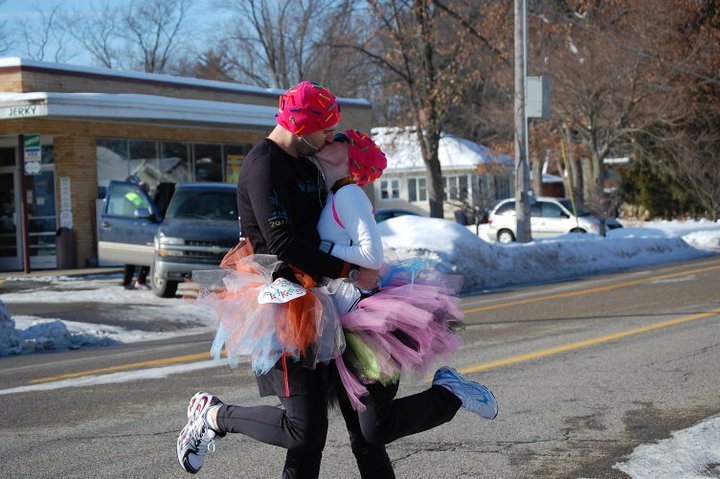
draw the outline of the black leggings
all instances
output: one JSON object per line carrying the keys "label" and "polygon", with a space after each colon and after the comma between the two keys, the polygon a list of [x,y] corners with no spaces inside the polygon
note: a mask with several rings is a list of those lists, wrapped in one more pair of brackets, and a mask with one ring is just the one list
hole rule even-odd
{"label": "black leggings", "polygon": [[378,384],[367,385],[370,394],[360,399],[367,407],[365,411],[359,412],[354,410],[344,390],[340,386],[338,400],[349,434],[352,448],[362,479],[395,479],[394,471],[386,451],[385,445],[399,438],[425,431],[450,421],[461,407],[462,402],[452,393],[442,386],[434,386],[422,392],[395,400],[398,389],[398,383],[385,385]]}
{"label": "black leggings", "polygon": [[[224,405],[218,410],[217,425],[221,431],[232,433],[241,433],[264,443],[279,446],[287,449],[282,479],[316,479],[319,475],[321,459],[326,440],[328,426],[327,373],[321,365],[315,370],[308,370],[297,364],[288,362],[287,377],[282,368],[275,368],[262,378],[266,384],[271,384],[284,408],[269,406],[244,407],[233,405]],[[291,385],[290,396],[285,397],[287,382]]]}

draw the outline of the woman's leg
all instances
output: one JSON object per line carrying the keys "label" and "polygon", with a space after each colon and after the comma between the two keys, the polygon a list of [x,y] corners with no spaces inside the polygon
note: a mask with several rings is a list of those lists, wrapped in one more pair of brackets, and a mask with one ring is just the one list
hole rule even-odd
{"label": "woman's leg", "polygon": [[425,431],[450,421],[455,415],[463,403],[451,392],[440,386],[435,385],[420,393],[396,399],[398,384],[390,384],[386,386],[376,383],[367,386],[370,394],[361,399],[368,409],[357,413],[363,436],[370,444],[387,444],[399,438]]}
{"label": "woman's leg", "polygon": [[363,434],[357,411],[354,410],[342,386],[340,384],[338,394],[338,400],[340,409],[344,418],[349,435],[352,450],[362,479],[395,479],[395,474],[384,444],[373,444],[367,441]]}

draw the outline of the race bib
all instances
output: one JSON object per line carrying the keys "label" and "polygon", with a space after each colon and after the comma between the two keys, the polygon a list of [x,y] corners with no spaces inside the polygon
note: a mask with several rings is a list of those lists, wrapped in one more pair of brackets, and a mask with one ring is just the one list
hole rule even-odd
{"label": "race bib", "polygon": [[281,303],[285,303],[297,298],[305,295],[306,291],[303,287],[284,278],[278,278],[272,283],[264,287],[260,292],[258,298],[258,304]]}

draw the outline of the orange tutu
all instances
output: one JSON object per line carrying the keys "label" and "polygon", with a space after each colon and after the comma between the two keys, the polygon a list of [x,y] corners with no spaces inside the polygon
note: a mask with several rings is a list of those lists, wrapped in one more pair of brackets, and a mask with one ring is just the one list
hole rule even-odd
{"label": "orange tutu", "polygon": [[[222,261],[220,270],[193,271],[193,279],[200,287],[198,301],[212,309],[218,319],[218,329],[212,348],[212,355],[218,360],[224,347],[230,365],[236,367],[240,362],[251,361],[253,369],[259,376],[270,370],[284,353],[298,360],[302,358],[307,363],[327,362],[341,354],[345,345],[339,318],[330,298],[324,293],[313,287],[314,283],[304,274],[301,280],[308,287],[303,295],[285,302],[260,303],[259,298],[273,281],[272,274],[281,262],[273,255],[254,254],[249,243],[242,240]],[[295,285],[294,291],[303,290],[299,285]]]}

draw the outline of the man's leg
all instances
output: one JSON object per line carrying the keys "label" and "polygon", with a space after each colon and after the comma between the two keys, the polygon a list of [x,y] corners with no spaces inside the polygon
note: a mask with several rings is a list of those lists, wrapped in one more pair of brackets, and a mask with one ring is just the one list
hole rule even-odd
{"label": "man's leg", "polygon": [[138,278],[138,282],[144,285],[147,281],[147,277],[149,273],[149,267],[145,266],[140,266],[139,269]]}
{"label": "man's leg", "polygon": [[122,285],[125,286],[131,285],[133,276],[134,274],[135,266],[130,264],[125,264],[127,265],[124,265]]}
{"label": "man's leg", "polygon": [[328,424],[326,399],[317,394],[310,394],[280,398],[283,408],[268,406],[245,407],[233,405],[222,405],[217,413],[217,425],[220,431],[231,433],[241,433],[261,442],[278,446],[288,449],[283,478],[317,478],[327,433]]}
{"label": "man's leg", "polygon": [[288,361],[284,367],[280,364],[260,378],[261,392],[273,391],[282,403],[283,408],[268,406],[247,407],[228,405],[224,405],[217,411],[217,425],[220,431],[225,432],[241,433],[265,443],[279,446],[287,449],[286,459],[282,478],[287,479],[314,479],[318,477],[322,455],[328,430],[327,368],[319,364],[315,370],[306,369],[299,363]]}

